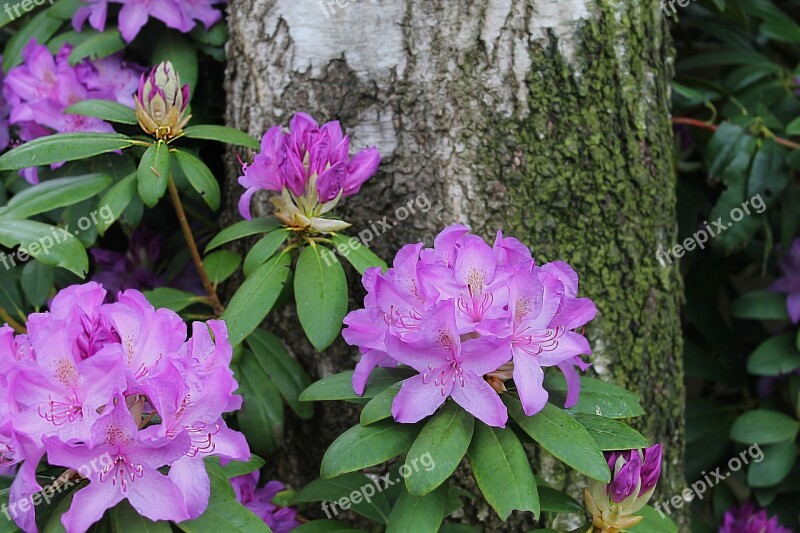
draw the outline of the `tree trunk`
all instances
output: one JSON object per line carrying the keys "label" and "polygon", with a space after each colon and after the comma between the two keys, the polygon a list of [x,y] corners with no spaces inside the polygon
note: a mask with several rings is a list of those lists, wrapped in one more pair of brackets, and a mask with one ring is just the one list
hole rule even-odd
{"label": "tree trunk", "polygon": [[[231,0],[228,80],[228,124],[260,137],[271,124],[286,123],[295,111],[306,111],[320,120],[339,119],[350,134],[352,147],[377,145],[384,158],[380,173],[355,197],[347,198],[344,215],[356,232],[381,219],[395,220],[396,209],[423,194],[433,207],[398,223],[370,244],[378,254],[389,260],[402,244],[430,239],[446,225],[462,221],[487,238],[499,229],[529,244],[539,262],[561,259],[570,262],[581,276],[581,294],[593,298],[600,312],[587,330],[596,374],[639,392],[648,415],[635,423],[653,441],[662,442],[667,449],[660,495],[678,494],[683,487],[683,391],[679,306],[683,289],[677,267],[661,268],[654,253],[676,241],[674,173],[671,166],[672,138],[668,107],[672,60],[668,26],[656,0],[377,0],[325,2],[325,10],[315,0]],[[318,476],[318,460],[330,442],[357,419],[340,405],[325,405],[313,423],[287,422],[286,440],[276,474],[296,487]],[[354,367],[357,354],[340,342],[320,356],[298,336],[298,325],[287,314],[278,322],[292,351],[315,378]],[[484,504],[468,504],[464,519],[490,530],[504,527]],[[555,461],[539,458],[539,472],[562,486],[575,490],[582,482],[561,472]],[[505,528],[519,531],[529,518],[514,514]],[[232,180],[228,204],[234,214],[239,188]],[[268,212],[267,201],[254,210]]]}

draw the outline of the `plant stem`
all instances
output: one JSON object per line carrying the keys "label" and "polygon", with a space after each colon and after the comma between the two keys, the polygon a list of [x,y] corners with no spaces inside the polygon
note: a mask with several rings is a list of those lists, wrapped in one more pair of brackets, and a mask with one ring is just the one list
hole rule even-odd
{"label": "plant stem", "polygon": [[217,316],[220,316],[225,310],[220,301],[215,288],[210,281],[198,249],[186,216],[177,187],[171,174],[170,174],[168,183],[169,193],[179,221],[186,242],[191,254],[192,258],[210,302],[211,306]]}
{"label": "plant stem", "polygon": [[[696,119],[684,117],[672,117],[672,123],[675,124],[686,125],[703,129],[715,132],[719,127],[715,124]],[[800,149],[800,144],[792,141],[775,136],[773,139],[776,143],[791,149]]]}
{"label": "plant stem", "polygon": [[22,334],[26,334],[27,332],[26,328],[22,325],[13,319],[9,313],[3,308],[0,308],[0,319],[4,320],[7,324],[13,328],[17,333]]}

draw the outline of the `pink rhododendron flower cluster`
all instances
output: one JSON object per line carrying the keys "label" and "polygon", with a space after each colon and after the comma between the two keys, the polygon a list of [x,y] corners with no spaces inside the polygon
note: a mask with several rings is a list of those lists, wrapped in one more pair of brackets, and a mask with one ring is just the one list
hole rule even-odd
{"label": "pink rhododendron flower cluster", "polygon": [[259,190],[275,191],[282,196],[273,198],[276,209],[276,216],[289,225],[301,227],[312,227],[320,231],[337,231],[350,225],[339,221],[323,217],[333,209],[340,198],[356,194],[364,183],[375,174],[380,163],[380,155],[375,147],[363,149],[351,158],[349,136],[343,134],[339,121],[329,122],[320,127],[314,119],[303,113],[297,113],[290,122],[290,132],[284,132],[281,126],[272,127],[262,138],[260,153],[256,155],[253,164],[243,164],[244,176],[239,177],[239,183],[247,189],[240,199],[238,208],[245,219],[251,219],[250,204],[252,196]]}
{"label": "pink rhododendron flower cluster", "polygon": [[77,10],[73,18],[73,25],[76,31],[81,31],[88,18],[90,26],[99,31],[104,31],[107,19],[109,4],[118,4],[122,6],[118,16],[120,33],[126,42],[131,42],[138,34],[150,17],[160,20],[167,26],[185,33],[193,29],[197,21],[201,22],[207,30],[222,18],[222,11],[212,6],[223,3],[227,0],[83,0],[84,6]]}
{"label": "pink rhododendron flower cluster", "polygon": [[739,508],[729,510],[725,513],[722,525],[719,530],[719,533],[792,533],[792,530],[781,525],[778,520],[778,516],[769,517],[765,509],[758,510],[752,502],[746,502]]}
{"label": "pink rhododendron flower cluster", "polygon": [[445,229],[436,239],[433,248],[424,248],[422,243],[404,246],[398,253],[391,268],[383,275],[377,267],[364,272],[363,283],[368,292],[364,308],[347,314],[343,335],[347,342],[360,348],[362,355],[353,378],[354,390],[362,395],[369,375],[376,366],[408,365],[420,373],[405,381],[392,406],[393,417],[400,422],[412,423],[432,414],[449,397],[486,424],[503,427],[508,419],[507,410],[497,394],[505,390],[503,382],[513,378],[526,415],[533,415],[543,408],[549,396],[543,386],[545,367],[558,366],[565,375],[569,387],[567,406],[576,403],[581,384],[575,367],[588,368],[579,355],[592,353],[587,340],[575,331],[593,318],[596,312],[593,301],[577,297],[578,275],[564,262],[536,265],[529,250],[516,239],[504,237],[499,231],[493,247],[470,232],[466,226],[456,225]]}
{"label": "pink rhododendron flower cluster", "polygon": [[[73,114],[64,114],[65,109],[78,102],[89,99],[101,99],[114,101],[130,107],[135,107],[132,95],[138,86],[142,68],[122,61],[121,56],[116,55],[92,61],[84,61],[74,66],[70,65],[68,59],[72,49],[72,45],[64,44],[54,58],[47,47],[32,41],[22,51],[23,63],[9,71],[3,85],[4,96],[10,108],[10,124],[18,126],[17,135],[24,142],[55,133],[92,132],[114,132],[113,126],[100,119]],[[30,183],[38,183],[35,167],[22,172],[24,176]]]}
{"label": "pink rhododendron flower cluster", "polygon": [[245,437],[227,427],[221,414],[239,409],[241,402],[230,366],[232,351],[224,321],[194,322],[189,340],[186,325],[176,313],[166,309],[154,309],[139,291],[129,290],[119,294],[117,302],[105,304],[106,291],[95,282],[63,289],[52,301],[49,312],[29,315],[27,335],[15,335],[7,325],[0,330],[0,357],[4,370],[0,379],[0,457],[4,466],[17,465],[17,474],[10,491],[9,512],[23,531],[36,532],[35,507],[30,505],[32,495],[43,490],[35,475],[40,459],[45,458],[50,465],[67,467],[88,480],[88,485],[78,490],[62,522],[68,532],[83,532],[102,517],[105,511],[125,499],[142,515],[153,520],[181,521],[198,517],[208,505],[210,485],[203,458],[214,455],[228,460],[246,460],[251,457]]}
{"label": "pink rhododendron flower cluster", "polygon": [[300,522],[296,520],[297,512],[294,508],[277,506],[273,501],[278,493],[284,490],[284,485],[277,481],[271,481],[261,488],[256,488],[259,480],[259,471],[236,477],[230,480],[233,487],[237,500],[264,521],[269,527],[273,533],[287,533],[299,526]]}

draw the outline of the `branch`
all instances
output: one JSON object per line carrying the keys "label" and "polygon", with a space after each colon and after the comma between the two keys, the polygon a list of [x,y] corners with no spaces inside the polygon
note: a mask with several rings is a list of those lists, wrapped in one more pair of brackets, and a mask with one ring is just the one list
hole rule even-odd
{"label": "branch", "polygon": [[[715,124],[696,119],[684,117],[672,117],[672,123],[678,125],[686,125],[715,132],[720,127]],[[800,149],[800,144],[774,135],[773,140],[778,144],[791,149]]]}
{"label": "branch", "polygon": [[7,324],[13,328],[17,333],[22,334],[26,334],[27,332],[26,328],[18,322],[12,318],[10,314],[3,308],[0,308],[0,319],[4,320]]}
{"label": "branch", "polygon": [[198,249],[190,227],[175,183],[170,173],[168,185],[170,196],[174,207],[186,242],[191,254],[194,263],[215,314],[219,317],[225,310],[220,301],[215,288],[210,281]]}

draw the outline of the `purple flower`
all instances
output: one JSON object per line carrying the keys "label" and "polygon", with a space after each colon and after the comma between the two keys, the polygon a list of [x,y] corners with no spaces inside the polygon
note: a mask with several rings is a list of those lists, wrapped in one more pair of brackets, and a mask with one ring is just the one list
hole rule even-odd
{"label": "purple flower", "polygon": [[240,212],[244,219],[251,219],[250,204],[252,196],[259,190],[273,191],[282,194],[272,199],[277,208],[276,216],[290,226],[315,228],[322,232],[343,230],[349,224],[322,217],[336,206],[340,198],[356,194],[363,183],[376,173],[381,158],[376,148],[367,148],[357,153],[353,158],[349,157],[349,137],[344,135],[338,122],[329,122],[320,127],[314,119],[303,113],[298,113],[291,119],[289,132],[284,132],[280,126],[275,126],[266,132],[261,141],[261,152],[256,155],[252,164],[243,164],[244,175],[239,178],[239,183],[247,189],[238,202]]}
{"label": "purple flower", "polygon": [[[130,97],[135,90],[139,67],[128,65],[117,55],[94,61],[84,61],[74,67],[69,64],[68,57],[73,47],[66,43],[54,57],[46,47],[32,40],[22,51],[23,63],[9,71],[3,83],[3,93],[10,109],[10,123],[18,127],[18,137],[24,142],[54,133],[87,132],[114,132],[112,126],[106,122],[96,118],[64,113],[65,109],[77,102],[88,99],[107,99],[133,107],[133,103]],[[38,177],[35,167],[22,172],[23,178],[32,183],[38,183]]]}
{"label": "purple flower", "polygon": [[617,452],[606,452],[606,456],[612,476],[611,482],[607,484],[592,479],[583,494],[587,508],[593,517],[593,525],[600,531],[619,531],[632,527],[641,521],[643,517],[635,515],[648,502],[654,491],[660,475],[662,446],[658,444],[643,450],[632,450]]}
{"label": "purple flower", "polygon": [[590,299],[577,298],[578,276],[566,263],[559,262],[536,266],[528,249],[517,240],[498,233],[494,247],[470,233],[468,227],[457,225],[444,229],[436,239],[433,248],[424,248],[422,243],[402,247],[386,274],[372,268],[364,274],[363,283],[367,291],[363,308],[347,314],[343,336],[349,344],[358,346],[363,355],[353,376],[354,391],[362,394],[371,371],[378,366],[408,365],[419,371],[420,375],[405,381],[393,404],[392,414],[399,422],[415,422],[433,413],[449,396],[488,425],[503,426],[507,418],[506,410],[496,393],[506,392],[504,381],[513,380],[526,414],[533,415],[544,407],[548,397],[543,385],[545,367],[556,366],[565,374],[569,388],[568,405],[576,403],[581,384],[575,366],[584,370],[589,367],[579,356],[592,353],[587,340],[574,330],[583,326],[594,317],[596,310]]}
{"label": "purple flower", "polygon": [[800,238],[794,240],[789,251],[781,259],[779,264],[784,276],[776,280],[771,286],[771,290],[788,294],[787,301],[787,312],[792,322],[796,324],[800,321]]}
{"label": "purple flower", "polygon": [[723,523],[719,529],[719,533],[792,533],[791,529],[781,526],[776,515],[770,519],[765,509],[758,510],[752,502],[745,502],[741,507],[730,509],[724,515]]}
{"label": "purple flower", "polygon": [[[5,369],[0,381],[0,466],[17,470],[10,494],[11,501],[21,501],[42,489],[36,478],[37,465],[44,456],[50,465],[67,467],[90,482],[76,493],[71,507],[61,520],[69,533],[86,531],[106,510],[126,498],[141,515],[154,520],[182,521],[198,517],[207,506],[211,486],[202,459],[210,455],[229,460],[246,460],[251,456],[244,436],[228,428],[221,415],[241,408],[241,398],[234,393],[238,387],[230,367],[232,351],[224,322],[192,323],[192,336],[187,340],[187,327],[174,311],[153,308],[139,291],[123,291],[115,303],[105,303],[106,291],[95,282],[65,288],[52,300],[49,312],[29,315],[27,335],[14,335],[9,327],[0,328],[0,359]],[[14,521],[26,532],[36,531],[34,505],[12,511]]]}
{"label": "purple flower", "polygon": [[259,480],[259,472],[257,471],[246,475],[233,478],[230,480],[235,492],[237,500],[264,521],[274,533],[288,533],[301,524],[296,519],[297,511],[290,507],[280,507],[273,502],[277,494],[285,488],[283,484],[277,481],[270,481],[262,488],[256,488]]}
{"label": "purple flower", "polygon": [[109,2],[123,5],[118,17],[120,31],[126,42],[131,42],[151,17],[159,20],[169,27],[185,33],[191,30],[199,20],[207,29],[220,20],[223,14],[212,5],[224,3],[224,0],[82,0],[86,5],[77,10],[72,20],[75,31],[81,31],[87,19],[92,27],[99,31],[103,31],[106,23]]}

